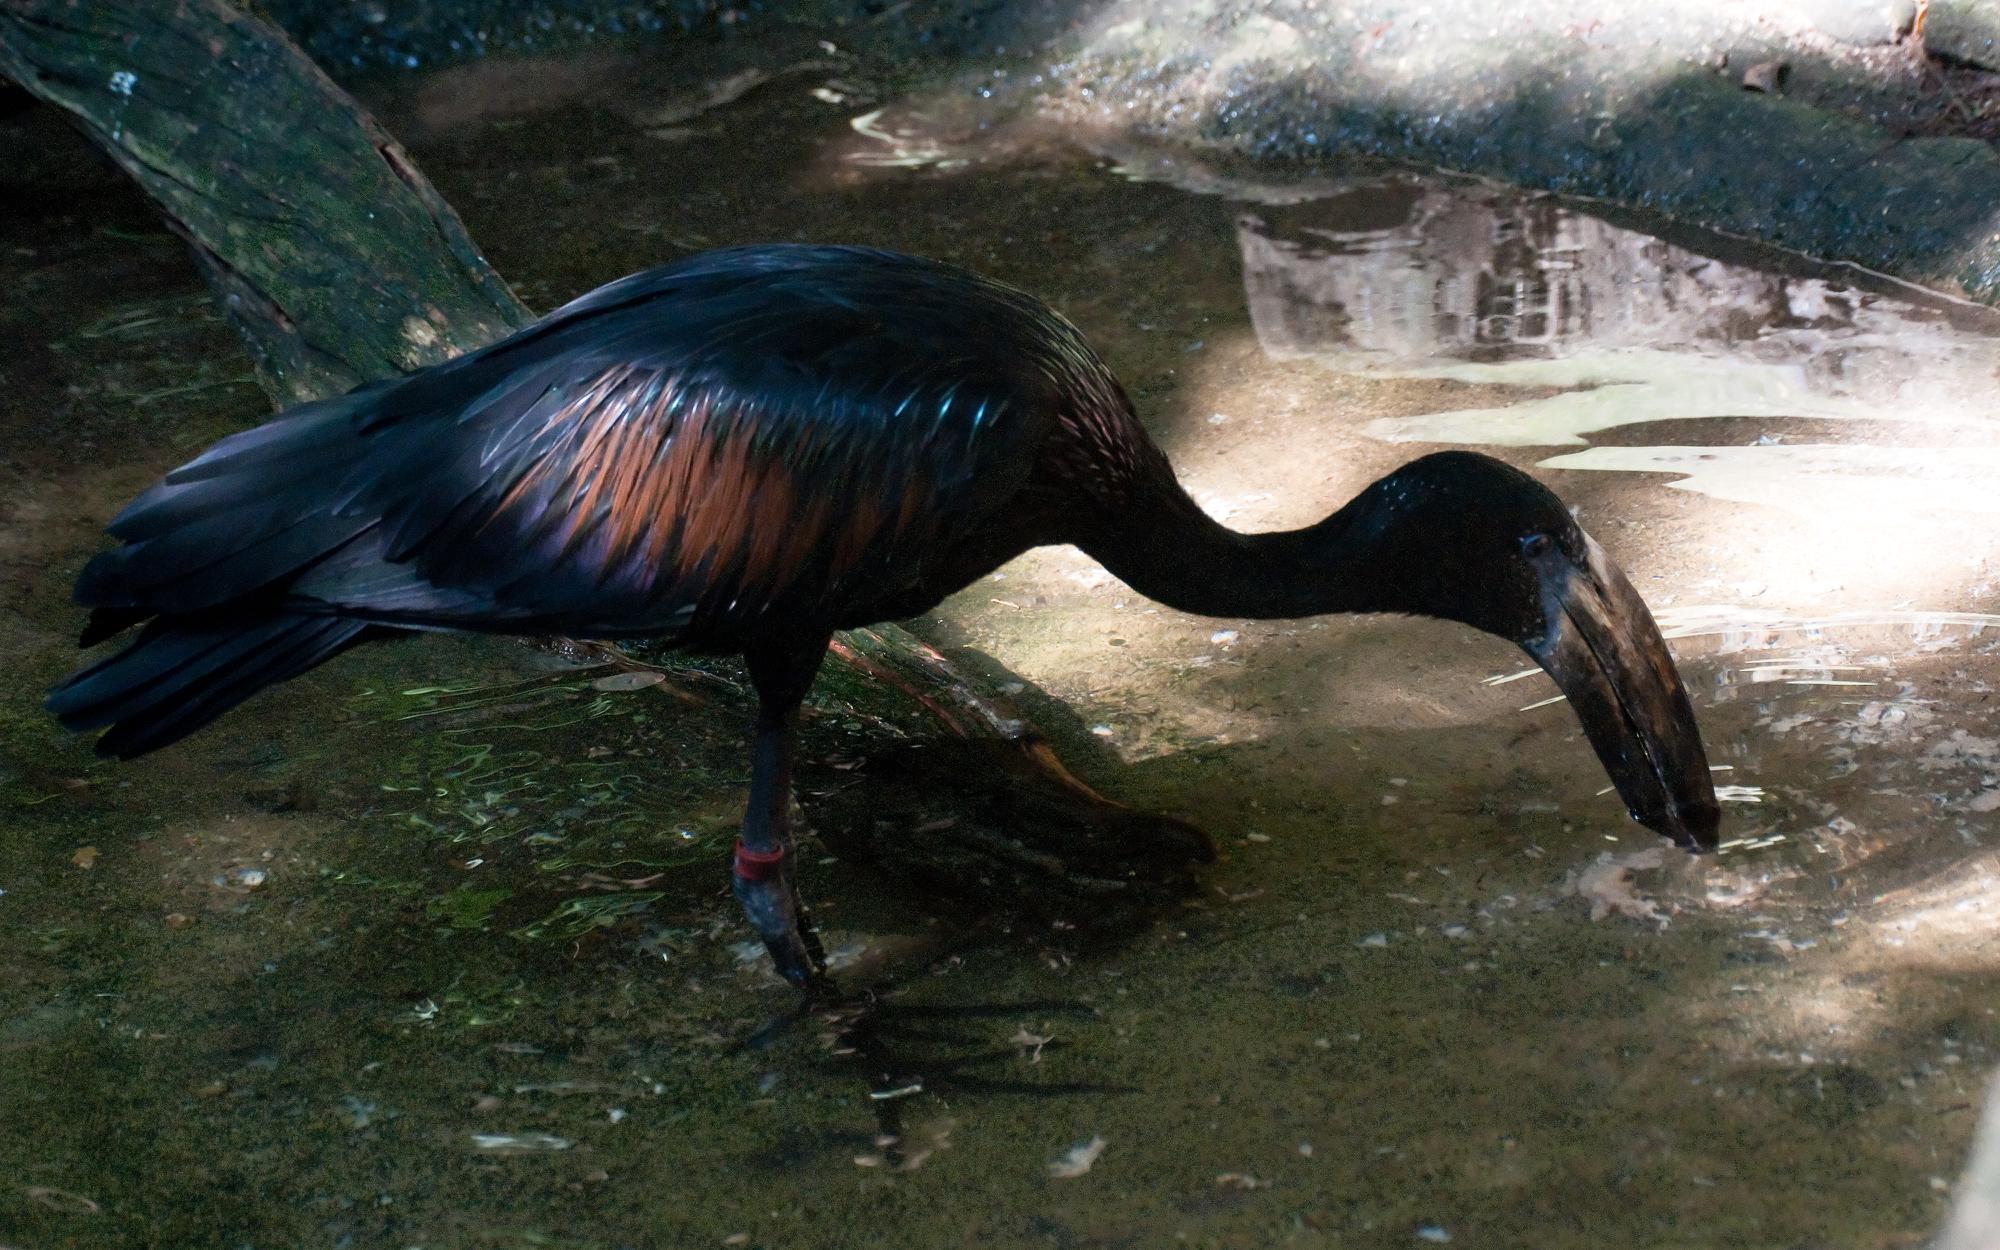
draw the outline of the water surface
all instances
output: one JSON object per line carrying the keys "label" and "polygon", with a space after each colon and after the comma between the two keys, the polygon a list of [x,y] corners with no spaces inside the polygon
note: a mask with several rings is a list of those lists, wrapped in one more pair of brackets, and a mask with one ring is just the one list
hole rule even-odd
{"label": "water surface", "polygon": [[[67,587],[115,507],[159,472],[265,413],[236,342],[212,314],[179,244],[46,115],[5,123],[6,306],[0,643],[17,678],[0,704],[0,1241],[10,1246],[1395,1246],[1884,1245],[1935,1224],[1996,1045],[1999,617],[1993,585],[1997,342],[1974,317],[1868,283],[1478,185],[1367,169],[1272,187],[1153,153],[1099,153],[981,116],[974,101],[886,99],[836,47],[476,68],[398,84],[375,101],[522,296],[542,308],[625,272],[723,243],[787,238],[887,245],[966,263],[1049,298],[1099,344],[1204,507],[1246,529],[1310,522],[1398,463],[1437,445],[1476,445],[1532,470],[1565,496],[1655,606],[1687,673],[1728,804],[1727,853],[1697,862],[1626,822],[1569,711],[1507,645],[1442,624],[1381,619],[1215,622],[1152,607],[1072,550],[1032,552],[914,627],[1013,682],[1078,770],[1118,798],[1205,826],[1225,853],[1189,897],[1109,913],[1084,896],[1025,897],[809,854],[805,888],[852,983],[877,986],[886,1008],[860,1036],[823,1017],[744,1045],[790,1004],[738,920],[722,866],[746,779],[743,687],[729,665],[679,668],[655,686],[524,644],[433,638],[351,654],[156,758],[106,765],[40,715],[37,693],[74,662]],[[923,772],[891,802],[891,759],[935,732],[904,705],[836,674],[807,729],[806,816],[827,825],[871,819],[911,845],[981,817],[978,796]]]}

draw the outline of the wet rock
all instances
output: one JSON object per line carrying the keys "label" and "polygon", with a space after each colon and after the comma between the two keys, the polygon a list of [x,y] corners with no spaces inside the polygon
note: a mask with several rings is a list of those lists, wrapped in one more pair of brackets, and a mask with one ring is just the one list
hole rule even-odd
{"label": "wet rock", "polygon": [[[1918,0],[1793,0],[1791,8],[1806,29],[1827,38],[1858,47],[1887,45],[1908,34],[1915,16]],[[1933,22],[1938,5],[1932,4]]]}

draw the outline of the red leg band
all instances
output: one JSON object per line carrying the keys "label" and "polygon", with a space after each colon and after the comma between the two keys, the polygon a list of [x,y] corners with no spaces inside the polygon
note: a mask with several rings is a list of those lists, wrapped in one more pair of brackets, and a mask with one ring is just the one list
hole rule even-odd
{"label": "red leg band", "polygon": [[734,875],[743,881],[758,882],[766,880],[777,875],[786,853],[785,848],[781,846],[765,851],[754,851],[747,847],[739,840],[735,847],[733,866]]}

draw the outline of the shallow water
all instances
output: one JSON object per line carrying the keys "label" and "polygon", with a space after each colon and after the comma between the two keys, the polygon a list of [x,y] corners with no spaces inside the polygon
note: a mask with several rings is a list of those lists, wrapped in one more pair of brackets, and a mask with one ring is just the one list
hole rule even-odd
{"label": "shallow water", "polygon": [[[811,855],[805,887],[846,976],[883,994],[881,1017],[856,1034],[820,1018],[744,1043],[790,1006],[728,900],[722,862],[744,786],[743,692],[729,666],[677,667],[656,686],[516,643],[435,639],[356,652],[152,759],[110,766],[40,716],[37,692],[73,663],[67,584],[123,498],[264,406],[172,236],[44,115],[4,123],[6,307],[0,644],[20,679],[0,698],[0,1243],[10,1246],[1401,1245],[1886,1245],[1935,1224],[1997,1045],[2000,614],[1992,582],[1996,341],[1973,315],[1482,186],[1368,170],[1263,186],[1156,153],[1101,153],[980,115],[973,101],[884,99],[841,54],[473,66],[393,88],[376,101],[498,266],[537,307],[687,250],[757,238],[874,242],[968,263],[1050,298],[1099,344],[1204,506],[1244,528],[1304,523],[1436,440],[1484,446],[1548,480],[1645,592],[1680,655],[1729,804],[1724,855],[1694,861],[1625,822],[1569,712],[1505,644],[1432,622],[1211,622],[1148,606],[1072,550],[1033,552],[916,626],[1003,667],[1078,770],[1122,800],[1195,820],[1225,852],[1191,898],[1107,913],[1087,900],[934,892],[880,868]],[[808,727],[807,816],[837,825],[926,725],[891,698],[834,674]],[[875,808],[897,839],[936,838],[973,800],[932,780],[909,802]]]}

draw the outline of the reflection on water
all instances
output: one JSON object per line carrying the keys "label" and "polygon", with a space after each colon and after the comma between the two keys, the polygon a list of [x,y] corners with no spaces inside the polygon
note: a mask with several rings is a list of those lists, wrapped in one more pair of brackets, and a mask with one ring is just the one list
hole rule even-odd
{"label": "reflection on water", "polygon": [[1527,446],[1583,443],[1587,434],[1654,421],[1706,418],[1806,419],[1928,427],[1914,446],[1908,429],[1859,431],[1835,445],[1787,443],[1782,427],[1748,445],[1722,448],[1614,446],[1544,461],[1552,467],[1684,474],[1680,487],[1727,498],[1810,508],[1881,505],[1988,511],[2000,505],[2000,453],[1962,445],[2000,438],[2000,342],[1936,306],[1815,276],[1799,276],[1718,260],[1543,198],[1394,177],[1353,179],[1322,200],[1246,211],[1237,222],[1248,307],[1260,346],[1275,358],[1316,360],[1334,369],[1562,389],[1509,404],[1376,419],[1366,432],[1385,441]]}

